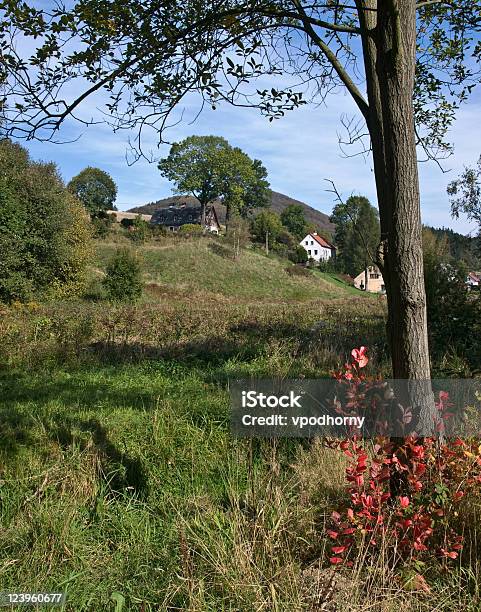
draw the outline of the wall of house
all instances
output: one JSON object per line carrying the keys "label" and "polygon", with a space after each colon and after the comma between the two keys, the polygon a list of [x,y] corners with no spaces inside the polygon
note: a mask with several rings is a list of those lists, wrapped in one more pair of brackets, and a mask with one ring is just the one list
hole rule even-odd
{"label": "wall of house", "polygon": [[[373,266],[368,269],[368,282],[367,291],[374,293],[385,293],[385,286],[383,278],[379,270]],[[363,269],[354,279],[354,285],[356,288],[365,290],[365,272]]]}
{"label": "wall of house", "polygon": [[114,221],[120,223],[123,219],[134,220],[140,216],[141,219],[149,223],[153,215],[151,215],[132,213],[122,211],[118,211],[108,210],[107,214],[112,217]]}
{"label": "wall of house", "polygon": [[326,261],[331,258],[332,254],[331,249],[326,248],[322,246],[315,240],[310,236],[306,236],[300,243],[308,253],[309,257],[313,259],[318,262],[322,260]]}

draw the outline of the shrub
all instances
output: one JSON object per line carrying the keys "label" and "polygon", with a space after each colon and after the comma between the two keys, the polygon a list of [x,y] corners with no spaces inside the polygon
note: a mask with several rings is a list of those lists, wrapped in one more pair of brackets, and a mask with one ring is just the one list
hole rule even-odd
{"label": "shrub", "polygon": [[149,231],[149,224],[138,215],[131,223],[127,228],[129,238],[135,243],[140,244],[144,243],[148,235]]}
{"label": "shrub", "polygon": [[107,266],[106,273],[103,283],[107,293],[108,298],[112,301],[121,302],[136,302],[141,296],[143,287],[141,265],[138,257],[130,251],[126,249],[120,249],[114,256]]}
{"label": "shrub", "polygon": [[283,228],[279,233],[276,239],[278,243],[286,246],[290,250],[295,250],[298,244],[296,237],[291,234],[287,229]]}
{"label": "shrub", "polygon": [[110,217],[102,218],[104,217],[93,217],[92,220],[93,237],[103,239],[107,237],[111,229],[112,221]]}
{"label": "shrub", "polygon": [[203,234],[203,230],[200,224],[186,224],[182,226],[181,226],[179,230],[179,234],[186,236],[192,237],[196,236],[200,236]]}
{"label": "shrub", "polygon": [[276,242],[275,241],[272,245],[272,251],[276,253],[279,256],[284,258],[288,258],[290,252],[288,246],[282,243]]}
{"label": "shrub", "polygon": [[296,250],[291,251],[289,255],[289,259],[294,263],[304,264],[308,262],[309,258],[309,257],[306,250],[300,245],[299,245],[294,249]]}
{"label": "shrub", "polygon": [[16,300],[27,301],[36,295],[61,294],[65,296],[80,293],[83,289],[87,264],[91,254],[91,229],[88,216],[76,198],[65,189],[54,164],[32,162],[26,149],[5,139],[0,142],[0,301],[11,302]]}
{"label": "shrub", "polygon": [[240,255],[241,249],[246,247],[249,242],[251,236],[250,231],[250,225],[248,221],[239,216],[235,216],[229,220],[225,239],[226,239],[227,244],[231,245],[233,252],[234,259],[237,259]]}
{"label": "shrub", "polygon": [[134,220],[132,219],[125,218],[120,221],[120,224],[123,229],[128,230],[133,226]]}
{"label": "shrub", "polygon": [[[479,441],[454,439],[441,443],[432,438],[407,437],[399,441],[379,435],[371,451],[366,443],[356,437],[329,444],[343,452],[347,459],[346,477],[349,500],[343,508],[332,513],[330,527],[326,532],[332,541],[330,563],[353,565],[352,558],[385,555],[387,560],[394,565],[401,561],[413,563],[416,568],[436,556],[445,561],[457,558],[463,544],[463,536],[457,532],[459,507],[466,494],[477,495],[481,478],[481,448]],[[333,375],[346,386],[349,410],[355,410],[370,396],[368,391],[379,387],[379,381],[367,377],[360,371],[368,362],[365,346],[352,351],[353,361]],[[449,416],[450,405],[448,394],[441,391],[435,404],[440,416],[439,427]],[[370,410],[378,408],[368,400]]]}
{"label": "shrub", "polygon": [[320,260],[318,264],[318,267],[321,272],[336,272],[336,266],[334,258],[330,258],[326,260]]}

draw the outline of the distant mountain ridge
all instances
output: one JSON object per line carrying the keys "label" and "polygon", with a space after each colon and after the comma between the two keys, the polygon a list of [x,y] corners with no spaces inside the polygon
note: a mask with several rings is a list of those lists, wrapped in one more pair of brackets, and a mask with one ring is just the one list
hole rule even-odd
{"label": "distant mountain ridge", "polygon": [[[288,206],[292,204],[301,205],[303,209],[306,220],[310,223],[314,224],[319,230],[328,232],[333,234],[335,230],[335,225],[330,222],[328,215],[317,210],[302,201],[297,200],[275,191],[271,191],[271,210],[279,214]],[[132,212],[140,214],[153,214],[156,210],[170,206],[185,203],[190,206],[194,206],[198,204],[198,200],[191,196],[172,196],[145,205],[132,208],[127,212]],[[220,224],[225,222],[225,207],[219,202],[214,203]]]}

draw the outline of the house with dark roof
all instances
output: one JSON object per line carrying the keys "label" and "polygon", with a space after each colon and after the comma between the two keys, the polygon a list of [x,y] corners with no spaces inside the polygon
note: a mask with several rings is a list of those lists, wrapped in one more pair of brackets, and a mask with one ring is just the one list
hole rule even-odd
{"label": "house with dark roof", "polygon": [[[201,210],[201,206],[190,206],[185,203],[177,205],[172,205],[166,208],[159,209],[153,213],[150,223],[154,225],[160,225],[173,232],[178,231],[182,226],[187,224],[202,225]],[[209,232],[218,234],[220,230],[220,226],[214,206],[207,206],[205,213],[204,229]]]}
{"label": "house with dark roof", "polygon": [[312,232],[305,237],[299,244],[306,250],[309,257],[311,259],[318,262],[328,260],[335,257],[336,251],[336,247],[333,245],[326,239],[321,236],[316,232]]}
{"label": "house with dark roof", "polygon": [[481,272],[469,272],[466,281],[466,285],[467,285],[469,289],[474,288],[481,288]]}

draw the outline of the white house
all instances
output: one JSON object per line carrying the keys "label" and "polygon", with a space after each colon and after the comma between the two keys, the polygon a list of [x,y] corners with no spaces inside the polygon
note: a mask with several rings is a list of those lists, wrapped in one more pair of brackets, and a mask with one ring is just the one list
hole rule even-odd
{"label": "white house", "polygon": [[318,262],[322,261],[326,261],[334,257],[336,252],[336,248],[324,238],[317,234],[317,232],[312,232],[305,237],[299,244],[307,251],[309,258]]}

